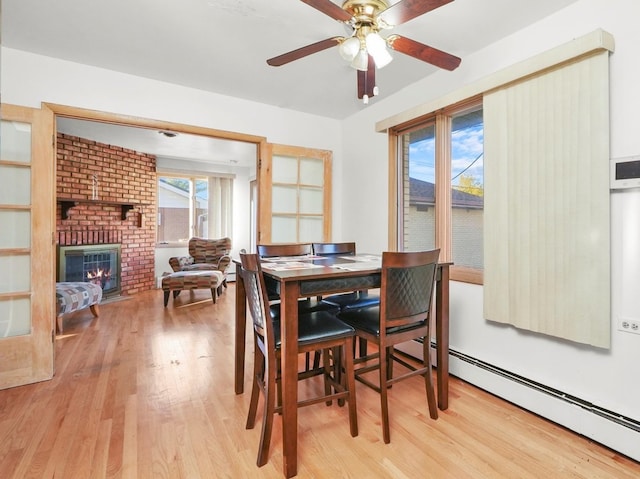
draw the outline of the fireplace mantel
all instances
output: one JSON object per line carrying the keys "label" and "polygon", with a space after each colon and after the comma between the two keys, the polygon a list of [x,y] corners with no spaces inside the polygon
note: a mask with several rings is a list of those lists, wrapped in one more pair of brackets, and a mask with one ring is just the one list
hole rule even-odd
{"label": "fireplace mantel", "polygon": [[146,204],[129,202],[121,202],[105,200],[81,199],[58,198],[57,202],[61,204],[62,211],[61,212],[62,220],[70,218],[68,213],[70,209],[76,206],[80,203],[109,205],[114,206],[121,206],[121,220],[126,220],[127,214],[130,210],[138,206],[144,206]]}

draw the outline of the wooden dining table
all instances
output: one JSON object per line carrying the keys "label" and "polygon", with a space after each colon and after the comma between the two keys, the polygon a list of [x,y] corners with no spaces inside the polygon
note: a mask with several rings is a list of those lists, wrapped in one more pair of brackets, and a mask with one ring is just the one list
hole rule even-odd
{"label": "wooden dining table", "polygon": [[[282,397],[283,463],[284,473],[287,478],[297,475],[297,436],[298,310],[297,299],[335,293],[379,288],[381,273],[380,255],[358,255],[349,257],[327,257],[281,258],[276,262],[271,258],[263,260],[262,267],[265,279],[271,281],[278,287],[281,301],[282,373]],[[436,304],[435,316],[437,372],[437,391],[438,407],[442,410],[448,409],[449,355],[449,263],[443,263],[438,266],[435,298]],[[247,318],[246,313],[246,292],[242,278],[242,270],[239,260],[234,260],[236,270],[235,365],[235,394],[242,394],[244,389],[245,347]]]}

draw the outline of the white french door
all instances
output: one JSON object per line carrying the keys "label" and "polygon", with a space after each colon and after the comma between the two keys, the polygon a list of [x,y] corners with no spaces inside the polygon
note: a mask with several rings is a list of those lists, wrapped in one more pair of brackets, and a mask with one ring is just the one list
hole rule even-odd
{"label": "white french door", "polygon": [[3,104],[0,108],[0,221],[0,313],[0,389],[46,380],[53,376],[54,364],[55,275],[53,266],[54,250],[53,236],[55,221],[53,134],[53,113],[49,111]]}

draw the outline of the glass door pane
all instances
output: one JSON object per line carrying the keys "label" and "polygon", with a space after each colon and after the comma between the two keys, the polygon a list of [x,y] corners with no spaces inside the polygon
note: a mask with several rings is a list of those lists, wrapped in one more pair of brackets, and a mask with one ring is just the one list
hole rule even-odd
{"label": "glass door pane", "polygon": [[31,332],[31,297],[29,293],[31,286],[30,250],[31,240],[31,217],[30,208],[32,192],[31,185],[31,124],[6,120],[1,120],[0,125],[0,133],[2,137],[0,144],[0,176],[5,180],[0,191],[0,205],[4,205],[0,213],[0,224],[13,226],[0,229],[0,267],[2,271],[11,271],[11,274],[0,275],[0,337],[8,337],[26,335]]}

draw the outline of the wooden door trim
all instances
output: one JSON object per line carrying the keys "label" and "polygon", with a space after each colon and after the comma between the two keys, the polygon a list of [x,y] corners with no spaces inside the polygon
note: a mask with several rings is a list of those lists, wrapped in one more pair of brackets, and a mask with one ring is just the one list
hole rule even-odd
{"label": "wooden door trim", "polygon": [[165,121],[88,109],[51,103],[42,103],[43,107],[50,109],[57,116],[92,121],[144,128],[163,130],[168,130],[180,133],[191,134],[245,142],[259,144],[266,141],[265,137],[187,124]]}

